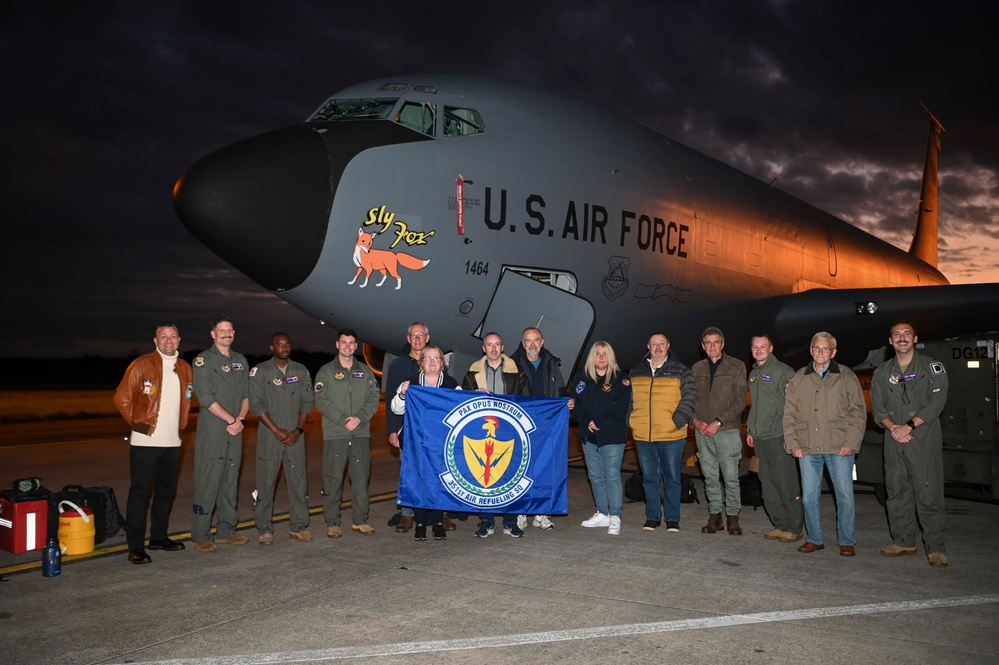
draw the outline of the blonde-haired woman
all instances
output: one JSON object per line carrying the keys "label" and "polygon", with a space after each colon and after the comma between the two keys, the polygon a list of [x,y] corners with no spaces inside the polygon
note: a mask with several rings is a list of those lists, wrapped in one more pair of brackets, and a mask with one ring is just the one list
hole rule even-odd
{"label": "blonde-haired woman", "polygon": [[578,426],[578,435],[582,444],[589,478],[597,511],[593,516],[582,522],[582,527],[607,527],[610,535],[620,534],[623,493],[621,466],[627,438],[627,414],[630,398],[630,382],[627,374],[618,366],[613,348],[606,341],[598,341],[591,346],[583,370],[574,377],[570,393],[576,399],[572,415]]}
{"label": "blonde-haired woman", "polygon": [[[404,415],[406,394],[410,385],[460,389],[455,379],[447,373],[443,354],[440,348],[433,346],[427,346],[421,351],[420,362],[421,371],[410,379],[400,385],[390,404],[391,410],[397,415]],[[426,525],[431,524],[434,540],[443,540],[447,538],[443,523],[443,511],[426,508],[414,507],[415,527],[415,541],[426,541]],[[409,458],[403,450],[403,464]]]}

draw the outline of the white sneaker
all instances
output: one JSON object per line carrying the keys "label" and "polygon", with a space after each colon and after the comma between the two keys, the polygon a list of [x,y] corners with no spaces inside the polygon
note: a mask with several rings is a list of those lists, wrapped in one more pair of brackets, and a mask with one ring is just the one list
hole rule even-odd
{"label": "white sneaker", "polygon": [[596,511],[592,517],[582,522],[581,526],[589,528],[596,527],[608,527],[611,523],[611,518],[607,515]]}
{"label": "white sneaker", "polygon": [[609,517],[608,535],[619,535],[621,530],[621,519],[618,515]]}
{"label": "white sneaker", "polygon": [[548,515],[536,515],[533,521],[533,526],[537,528],[544,530],[554,529],[554,525],[551,521]]}
{"label": "white sneaker", "polygon": [[517,525],[519,529],[523,530],[527,528],[527,515],[517,515]]}

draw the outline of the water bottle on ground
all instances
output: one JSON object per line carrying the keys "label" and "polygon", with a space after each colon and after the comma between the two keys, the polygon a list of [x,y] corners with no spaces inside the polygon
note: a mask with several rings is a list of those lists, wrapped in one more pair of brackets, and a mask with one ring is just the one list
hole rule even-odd
{"label": "water bottle on ground", "polygon": [[46,577],[54,577],[60,575],[61,571],[61,552],[59,543],[57,538],[53,537],[49,537],[45,546],[42,551],[42,574]]}

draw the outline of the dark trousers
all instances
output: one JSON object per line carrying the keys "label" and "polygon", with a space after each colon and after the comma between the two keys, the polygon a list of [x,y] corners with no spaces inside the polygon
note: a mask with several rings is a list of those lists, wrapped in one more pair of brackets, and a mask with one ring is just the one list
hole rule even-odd
{"label": "dark trousers", "polygon": [[441,525],[443,521],[443,511],[421,508],[414,508],[415,524],[424,526],[432,525]]}
{"label": "dark trousers", "polygon": [[[510,528],[515,527],[517,523],[517,514],[500,514],[504,528]],[[493,526],[495,525],[495,520],[496,514],[490,513],[481,513],[479,516],[480,522],[485,522]]]}
{"label": "dark trousers", "polygon": [[146,526],[146,516],[151,488],[153,493],[150,520],[150,539],[168,538],[168,519],[175,493],[180,447],[130,446],[130,467],[131,485],[127,499],[125,528],[129,549],[142,549],[144,545]]}

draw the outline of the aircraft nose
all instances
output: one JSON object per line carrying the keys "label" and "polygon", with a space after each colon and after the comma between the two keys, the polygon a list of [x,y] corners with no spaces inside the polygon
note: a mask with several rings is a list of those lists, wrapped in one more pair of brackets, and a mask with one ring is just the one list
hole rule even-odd
{"label": "aircraft nose", "polygon": [[197,239],[234,267],[269,290],[288,290],[304,282],[318,262],[326,236],[332,199],[331,158],[326,143],[320,134],[307,126],[295,126],[244,140],[206,156],[187,169],[174,187],[174,205],[179,218]]}

